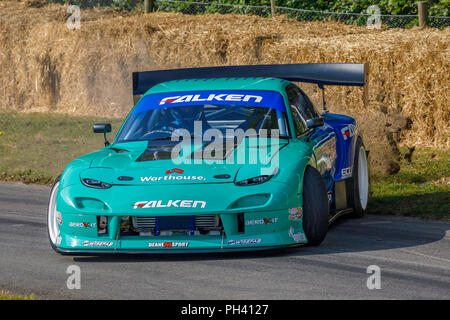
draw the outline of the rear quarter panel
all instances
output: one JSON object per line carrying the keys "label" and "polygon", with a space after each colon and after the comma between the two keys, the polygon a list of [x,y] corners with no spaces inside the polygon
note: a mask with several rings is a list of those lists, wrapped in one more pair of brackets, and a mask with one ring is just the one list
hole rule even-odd
{"label": "rear quarter panel", "polygon": [[323,114],[323,116],[326,123],[332,127],[336,134],[336,147],[337,157],[335,163],[334,181],[338,181],[352,177],[354,155],[354,151],[358,133],[355,120],[351,117],[345,115],[329,113]]}

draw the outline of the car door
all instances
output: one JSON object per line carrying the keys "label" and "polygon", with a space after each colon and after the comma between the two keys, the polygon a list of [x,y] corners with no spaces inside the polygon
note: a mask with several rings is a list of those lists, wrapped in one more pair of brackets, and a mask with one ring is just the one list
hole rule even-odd
{"label": "car door", "polygon": [[327,188],[327,192],[332,193],[333,183],[334,183],[333,179],[336,155],[336,135],[332,127],[326,123],[322,126],[311,129],[307,127],[306,120],[314,118],[319,118],[320,114],[317,112],[312,103],[305,93],[295,85],[288,85],[286,88],[286,92],[291,110],[292,117],[294,124],[295,136],[299,137],[306,134],[311,134],[311,139],[314,143],[313,150],[316,161],[316,168],[320,173],[324,180]]}

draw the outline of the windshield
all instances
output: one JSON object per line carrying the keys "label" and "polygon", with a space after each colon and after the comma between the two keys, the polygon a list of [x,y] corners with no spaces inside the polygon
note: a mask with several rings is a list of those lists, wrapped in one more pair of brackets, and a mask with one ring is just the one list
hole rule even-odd
{"label": "windshield", "polygon": [[144,96],[136,106],[124,125],[115,142],[171,139],[173,135],[181,136],[188,134],[192,137],[203,136],[211,129],[219,130],[224,138],[233,135],[235,130],[242,130],[250,135],[271,135],[272,130],[277,130],[277,135],[284,137],[288,136],[284,103],[281,95],[275,92],[253,91],[216,91],[212,92],[204,91],[200,92],[191,92],[156,94]]}

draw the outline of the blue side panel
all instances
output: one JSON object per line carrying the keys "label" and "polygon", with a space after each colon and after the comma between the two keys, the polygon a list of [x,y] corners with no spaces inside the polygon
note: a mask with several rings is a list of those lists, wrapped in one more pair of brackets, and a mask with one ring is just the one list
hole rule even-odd
{"label": "blue side panel", "polygon": [[327,188],[327,192],[332,192],[334,184],[335,166],[334,164],[337,156],[336,151],[336,135],[334,131],[333,127],[325,123],[323,126],[315,128],[313,133],[310,137],[311,140],[315,141],[315,145],[312,147],[316,161],[316,167],[323,179]]}
{"label": "blue side panel", "polygon": [[323,116],[326,123],[332,126],[336,134],[336,141],[337,157],[335,162],[334,181],[340,181],[352,177],[353,168],[354,150],[358,133],[355,120],[351,117],[343,115],[330,113],[323,114]]}

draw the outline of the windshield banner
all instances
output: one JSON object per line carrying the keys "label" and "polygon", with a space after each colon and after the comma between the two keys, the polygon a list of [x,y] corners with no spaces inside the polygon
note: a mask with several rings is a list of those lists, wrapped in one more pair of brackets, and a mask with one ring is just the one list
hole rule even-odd
{"label": "windshield banner", "polygon": [[154,109],[182,106],[207,105],[225,105],[248,106],[271,108],[285,112],[285,106],[282,96],[278,92],[272,91],[238,90],[216,90],[214,91],[198,91],[174,92],[151,94],[142,97],[131,114],[139,113]]}

